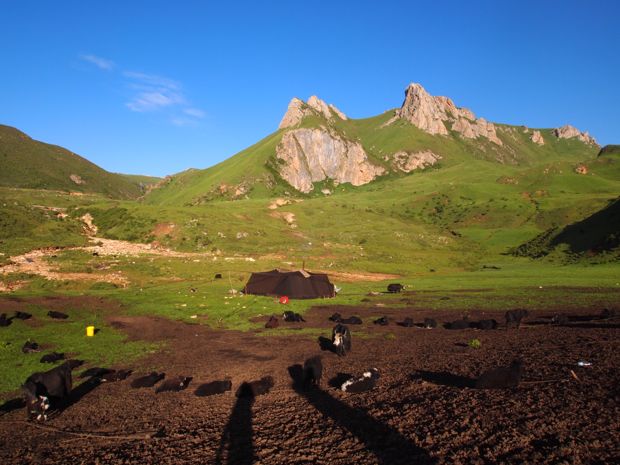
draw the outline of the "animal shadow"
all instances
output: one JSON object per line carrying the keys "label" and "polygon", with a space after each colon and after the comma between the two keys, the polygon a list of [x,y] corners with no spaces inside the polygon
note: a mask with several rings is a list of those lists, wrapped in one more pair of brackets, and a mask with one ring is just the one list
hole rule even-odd
{"label": "animal shadow", "polygon": [[318,340],[319,346],[322,351],[326,351],[335,352],[335,349],[331,340],[330,339],[323,336],[319,336]]}
{"label": "animal shadow", "polygon": [[422,379],[424,381],[439,385],[461,388],[474,388],[475,386],[476,379],[471,378],[446,372],[435,372],[419,370],[410,376],[412,380]]}

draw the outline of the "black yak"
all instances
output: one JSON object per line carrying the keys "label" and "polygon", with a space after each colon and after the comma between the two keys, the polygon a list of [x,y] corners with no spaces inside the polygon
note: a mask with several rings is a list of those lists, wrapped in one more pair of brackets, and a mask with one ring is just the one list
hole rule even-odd
{"label": "black yak", "polygon": [[236,397],[243,398],[253,398],[259,395],[267,394],[270,391],[274,384],[273,378],[270,376],[266,376],[257,381],[247,382],[243,382],[238,389],[236,393]]}
{"label": "black yak", "polygon": [[61,401],[71,393],[72,387],[72,381],[71,366],[64,364],[45,372],[37,372],[28,377],[22,388],[26,403],[27,415],[29,419],[33,418],[39,421],[47,419],[47,412],[52,405]]}
{"label": "black yak", "polygon": [[323,370],[322,361],[320,356],[316,356],[305,360],[303,368],[303,378],[302,383],[304,387],[308,388],[314,386],[320,386],[322,375]]}
{"label": "black yak", "polygon": [[40,360],[41,363],[54,363],[65,358],[65,354],[63,353],[52,352],[52,353],[44,355]]}
{"label": "black yak", "polygon": [[40,352],[41,348],[38,343],[37,343],[33,341],[27,341],[22,347],[22,349],[21,349],[23,353],[31,353]]}
{"label": "black yak", "polygon": [[350,317],[345,319],[341,319],[339,322],[342,324],[346,324],[359,325],[363,323],[362,319],[356,316],[352,316]]}
{"label": "black yak", "polygon": [[498,322],[494,319],[485,319],[479,321],[475,323],[475,327],[482,330],[492,330],[497,329],[498,325]]}
{"label": "black yak", "polygon": [[456,320],[447,324],[447,329],[456,330],[460,330],[470,328],[470,323],[467,317],[464,318],[460,320]]}
{"label": "black yak", "polygon": [[351,335],[350,331],[347,326],[341,324],[337,324],[332,331],[332,344],[335,350],[335,353],[340,356],[344,356],[348,352],[351,350]]}
{"label": "black yak", "polygon": [[429,318],[425,318],[423,324],[424,328],[429,329],[436,328],[437,326],[437,322],[435,319]]}
{"label": "black yak", "polygon": [[27,320],[31,318],[32,316],[32,314],[26,312],[16,311],[14,317],[16,319],[23,320]]}
{"label": "black yak", "polygon": [[389,323],[387,316],[385,316],[378,318],[379,319],[373,321],[374,324],[384,326],[388,325]]}
{"label": "black yak", "polygon": [[399,323],[400,326],[407,327],[413,327],[415,326],[414,321],[411,317],[407,317],[402,321],[404,322]]}
{"label": "black yak", "polygon": [[12,324],[12,318],[7,318],[6,313],[2,313],[1,315],[0,313],[0,327],[6,327]]}
{"label": "black yak", "polygon": [[387,289],[388,293],[399,293],[406,287],[399,283],[392,283],[387,286]]}
{"label": "black yak", "polygon": [[219,394],[223,394],[224,392],[231,391],[232,387],[232,382],[229,380],[225,380],[221,381],[215,381],[208,383],[203,384],[198,387],[194,392],[196,396],[203,397],[215,395]]}
{"label": "black yak", "polygon": [[152,387],[160,381],[165,378],[165,373],[150,372],[150,374],[134,379],[131,383],[131,388],[148,388]]}
{"label": "black yak", "polygon": [[515,326],[519,328],[522,320],[529,315],[528,311],[524,309],[518,309],[514,310],[510,310],[505,313],[506,326],[507,330],[510,327]]}
{"label": "black yak", "polygon": [[480,389],[505,389],[517,387],[521,379],[523,372],[523,362],[520,360],[514,360],[510,365],[489,370],[481,374],[475,383],[475,388]]}
{"label": "black yak", "polygon": [[166,380],[157,387],[155,393],[169,392],[167,391],[177,392],[181,391],[187,388],[193,378],[191,377],[177,376],[177,377]]}
{"label": "black yak", "polygon": [[272,315],[266,323],[265,326],[265,328],[271,329],[276,328],[279,326],[279,322],[276,316],[274,315]]}
{"label": "black yak", "polygon": [[112,370],[98,377],[103,382],[114,382],[121,381],[127,378],[132,374],[132,370],[128,369],[122,369],[120,370]]}
{"label": "black yak", "polygon": [[69,316],[66,314],[61,312],[55,311],[50,311],[46,314],[50,317],[54,319],[67,319]]}
{"label": "black yak", "polygon": [[333,313],[328,319],[331,321],[336,322],[340,322],[340,321],[342,318],[341,314],[339,313]]}
{"label": "black yak", "polygon": [[298,313],[297,313],[290,311],[285,311],[283,314],[283,320],[287,322],[305,322],[305,321],[302,316]]}
{"label": "black yak", "polygon": [[364,372],[362,376],[358,378],[353,378],[346,381],[342,384],[341,389],[343,391],[351,393],[358,393],[368,391],[374,388],[375,384],[379,377],[379,371],[375,368],[371,368]]}

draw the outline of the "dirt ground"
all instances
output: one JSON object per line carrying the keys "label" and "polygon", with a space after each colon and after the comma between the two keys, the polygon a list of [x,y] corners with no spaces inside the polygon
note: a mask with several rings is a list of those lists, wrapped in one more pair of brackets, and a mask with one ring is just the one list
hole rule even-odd
{"label": "dirt ground", "polygon": [[[205,327],[146,317],[109,316],[109,322],[135,339],[166,340],[165,350],[144,358],[128,380],[112,383],[88,382],[77,388],[69,406],[42,425],[24,422],[24,409],[7,402],[0,413],[0,463],[13,464],[183,464],[431,464],[535,463],[540,464],[599,464],[620,463],[620,322],[575,317],[565,327],[544,324],[547,314],[533,314],[522,329],[489,331],[406,328],[394,323],[410,315],[417,323],[429,315],[441,321],[452,321],[458,313],[384,308],[360,308],[324,306],[309,310],[306,323],[284,324],[279,327],[322,327],[326,336],[334,324],[326,319],[335,311],[364,318],[363,326],[352,326],[353,352],[342,358],[320,348],[315,335],[262,336],[257,332],[214,331]],[[525,362],[524,380],[518,388],[509,390],[478,390],[467,387],[468,381],[486,369],[509,363],[518,356]],[[168,376],[194,376],[186,391],[156,394],[153,389],[131,389],[130,380],[153,369],[164,370]],[[294,390],[288,369],[319,353],[325,369],[320,389]],[[369,367],[379,368],[381,376],[374,390],[361,394],[348,394],[333,388],[333,379],[344,373],[359,375]],[[252,400],[235,398],[234,392],[242,382],[255,380],[271,375],[275,383],[271,391]],[[206,382],[231,379],[233,391],[208,397],[195,396],[196,388]],[[381,327],[373,325],[369,316],[388,315],[391,324]],[[483,345],[475,350],[465,344],[476,337]],[[599,314],[598,309],[586,309],[573,317]],[[472,319],[497,315],[469,312]],[[579,359],[593,363],[591,367],[577,367]]]}

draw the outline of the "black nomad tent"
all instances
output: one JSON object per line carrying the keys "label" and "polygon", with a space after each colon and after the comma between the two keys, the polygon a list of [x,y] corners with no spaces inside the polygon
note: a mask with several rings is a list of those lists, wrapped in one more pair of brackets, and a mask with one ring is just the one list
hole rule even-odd
{"label": "black nomad tent", "polygon": [[285,296],[295,299],[303,299],[333,297],[335,296],[335,289],[333,285],[326,274],[318,273],[311,273],[304,270],[294,271],[286,271],[275,269],[270,271],[254,273],[253,272],[243,291],[247,294],[277,296]]}

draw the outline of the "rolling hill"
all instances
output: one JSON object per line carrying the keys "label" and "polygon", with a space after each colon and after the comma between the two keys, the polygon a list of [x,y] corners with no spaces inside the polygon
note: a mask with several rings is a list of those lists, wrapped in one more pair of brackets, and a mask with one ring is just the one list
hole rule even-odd
{"label": "rolling hill", "polygon": [[141,195],[143,191],[140,186],[144,179],[134,179],[121,175],[110,173],[78,155],[64,148],[34,140],[19,130],[8,126],[0,125],[0,186],[21,188],[55,190],[86,193],[96,193],[113,198],[136,198]]}

